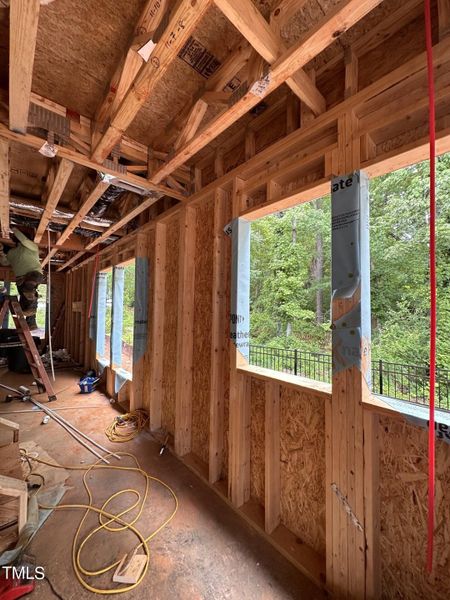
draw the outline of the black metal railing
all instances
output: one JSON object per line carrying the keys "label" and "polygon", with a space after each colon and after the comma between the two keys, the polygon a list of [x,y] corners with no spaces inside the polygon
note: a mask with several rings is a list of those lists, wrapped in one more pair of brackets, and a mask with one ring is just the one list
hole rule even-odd
{"label": "black metal railing", "polygon": [[[372,365],[372,389],[374,393],[401,400],[405,400],[419,404],[427,405],[429,401],[429,368],[425,365],[409,365],[379,360],[373,360]],[[250,364],[329,383],[332,377],[332,363],[331,354],[294,349],[286,349],[250,344]],[[438,368],[436,374],[436,407],[450,411],[450,370]]]}

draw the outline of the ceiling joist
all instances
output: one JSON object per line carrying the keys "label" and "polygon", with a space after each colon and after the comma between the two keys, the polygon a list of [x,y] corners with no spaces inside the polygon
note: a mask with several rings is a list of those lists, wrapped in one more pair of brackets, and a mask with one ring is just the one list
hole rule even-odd
{"label": "ceiling joist", "polygon": [[11,130],[22,133],[26,133],[31,95],[31,89],[33,68],[37,35],[40,6],[40,0],[14,0],[10,5],[10,49],[9,72],[9,125]]}
{"label": "ceiling joist", "polygon": [[63,158],[59,165],[52,185],[48,195],[44,211],[41,217],[39,225],[35,235],[34,241],[38,243],[40,242],[56,207],[63,193],[74,167],[74,163],[64,158]]}
{"label": "ceiling joist", "polygon": [[[287,50],[279,35],[270,26],[251,0],[214,0],[215,4],[238,30],[265,61],[272,64]],[[325,100],[303,68],[286,79],[286,83],[299,98],[317,115],[325,111],[326,105]]]}
{"label": "ceiling joist", "polygon": [[179,52],[211,4],[213,0],[197,0],[193,2],[189,0],[182,0],[171,16],[168,26],[153,50],[149,61],[143,65],[117,110],[112,116],[108,127],[100,139],[94,150],[92,157],[94,161],[101,163],[106,159],[136,116],[139,111],[176,58]]}
{"label": "ceiling joist", "polygon": [[261,101],[266,96],[273,91],[332,43],[341,35],[382,2],[382,0],[343,0],[330,11],[325,17],[294,45],[290,48],[271,66],[263,88],[258,90],[258,96],[250,90],[232,106],[213,119],[190,141],[186,144],[152,176],[151,181],[156,184],[161,181],[174,170],[193,156]]}
{"label": "ceiling joist", "polygon": [[108,88],[108,93],[96,112],[94,123],[93,141],[94,145],[98,142],[111,115],[116,112],[121,102],[129,90],[141,67],[149,58],[148,54],[152,49],[152,39],[170,6],[170,0],[148,0],[135,27],[132,40],[128,50],[120,61]]}

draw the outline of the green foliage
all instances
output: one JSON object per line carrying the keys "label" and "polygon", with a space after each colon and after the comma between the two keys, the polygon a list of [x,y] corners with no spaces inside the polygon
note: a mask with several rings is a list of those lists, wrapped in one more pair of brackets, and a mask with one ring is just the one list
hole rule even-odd
{"label": "green foliage", "polygon": [[[429,184],[428,163],[421,163],[372,180],[370,184],[371,288],[373,343],[373,358],[412,364],[427,364],[429,348]],[[326,197],[262,219],[252,224],[251,252],[251,343],[279,347],[330,351],[330,200]],[[438,366],[448,368],[450,356],[450,153],[439,158],[437,164],[437,224]],[[318,273],[316,266],[321,255],[324,269]]]}

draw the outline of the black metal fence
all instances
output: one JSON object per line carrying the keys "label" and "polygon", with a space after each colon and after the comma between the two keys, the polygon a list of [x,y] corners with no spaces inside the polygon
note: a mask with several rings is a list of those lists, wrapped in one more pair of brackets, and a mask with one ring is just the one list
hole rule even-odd
{"label": "black metal fence", "polygon": [[[372,389],[374,393],[397,399],[410,401],[418,404],[427,405],[429,401],[429,370],[427,366],[408,365],[380,360],[373,360],[372,365]],[[307,351],[296,349],[284,349],[250,344],[250,364],[329,383],[332,377],[332,363],[331,354]],[[436,376],[436,406],[442,409],[450,410],[450,369],[437,369]]]}

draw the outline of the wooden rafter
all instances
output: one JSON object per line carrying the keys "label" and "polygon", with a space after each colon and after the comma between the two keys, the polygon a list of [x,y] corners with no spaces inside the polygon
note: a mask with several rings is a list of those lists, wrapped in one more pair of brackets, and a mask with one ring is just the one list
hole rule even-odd
{"label": "wooden rafter", "polygon": [[10,186],[10,167],[9,144],[6,140],[0,140],[0,215],[1,235],[5,238],[9,239],[9,208]]}
{"label": "wooden rafter", "polygon": [[153,50],[151,58],[140,70],[117,110],[112,116],[110,124],[95,148],[92,157],[96,161],[100,163],[106,159],[112,149],[120,140],[122,136],[158,83],[167,71],[183,46],[211,4],[212,0],[197,0],[193,3],[189,0],[183,0],[176,8],[165,31]]}
{"label": "wooden rafter", "polygon": [[136,207],[128,213],[126,214],[118,221],[110,227],[100,236],[94,240],[88,245],[86,246],[86,250],[90,250],[100,243],[104,242],[104,241],[143,211],[150,207],[153,204],[162,196],[154,193],[154,195],[146,199],[142,202]]}
{"label": "wooden rafter", "polygon": [[[147,179],[130,173],[119,173],[109,166],[102,165],[101,170],[102,172],[116,177],[123,181],[139,187],[149,191],[156,191],[162,195],[166,195],[174,199],[183,200],[182,194],[163,185],[155,185]],[[42,138],[29,134],[21,135],[11,131],[4,125],[0,122],[0,138],[20,143],[32,148],[38,149],[42,146],[43,142]],[[81,153],[69,148],[55,144],[59,157],[66,158],[76,164],[96,170],[99,169],[99,165],[90,158]]]}
{"label": "wooden rafter", "polygon": [[208,104],[202,99],[200,99],[195,102],[179,135],[173,147],[177,149],[189,141],[195,135],[208,108]]}
{"label": "wooden rafter", "polygon": [[11,130],[22,133],[26,133],[28,122],[28,117],[31,94],[32,77],[40,7],[40,0],[14,0],[10,5],[10,49],[9,72],[9,125]]}
{"label": "wooden rafter", "polygon": [[[183,127],[187,120],[197,101],[201,99],[209,104],[214,101],[210,94],[213,93],[223,93],[223,90],[226,86],[246,64],[249,59],[251,48],[247,42],[240,42],[233,52],[227,57],[220,67],[194,97],[191,104],[184,108],[170,123],[167,127],[163,135],[155,141],[155,146],[170,144]],[[217,102],[217,96],[215,101]]]}
{"label": "wooden rafter", "polygon": [[270,14],[270,23],[273,28],[278,34],[281,30],[297,12],[299,12],[308,0],[280,0]]}
{"label": "wooden rafter", "polygon": [[55,209],[63,193],[74,166],[72,162],[63,158],[60,163],[52,186],[49,192],[44,211],[42,214],[38,228],[35,235],[34,241],[39,244]]}
{"label": "wooden rafter", "polygon": [[100,180],[82,203],[80,207],[58,240],[58,245],[63,244],[70,236],[76,228],[81,224],[83,220],[110,185],[107,181]]}
{"label": "wooden rafter", "polygon": [[[284,53],[286,49],[279,35],[269,25],[251,0],[214,0],[216,5],[248,41],[252,46],[268,63],[272,64]],[[303,68],[299,70],[286,79],[286,83],[301,100],[316,114],[320,114],[325,111],[326,105],[325,100]],[[249,86],[254,82],[249,81]]]}
{"label": "wooden rafter", "polygon": [[99,139],[109,118],[115,113],[132,84],[141,67],[150,57],[144,52],[146,45],[149,51],[152,44],[152,39],[165,14],[169,7],[170,0],[148,0],[135,27],[132,40],[128,50],[120,60],[110,84],[106,96],[96,112],[95,118],[94,143]]}
{"label": "wooden rafter", "polygon": [[343,33],[361,19],[375,7],[380,4],[382,0],[343,0],[332,10],[298,42],[282,55],[270,68],[267,87],[261,94],[256,95],[249,91],[231,107],[213,119],[189,142],[183,147],[152,176],[151,181],[156,184],[161,181],[176,168],[185,162],[244,115],[254,106],[318,54],[335,41],[338,36]]}
{"label": "wooden rafter", "polygon": [[83,251],[79,251],[66,262],[58,268],[57,269],[58,273],[59,272],[65,269],[70,266],[78,260],[82,256],[84,256],[85,252]]}

